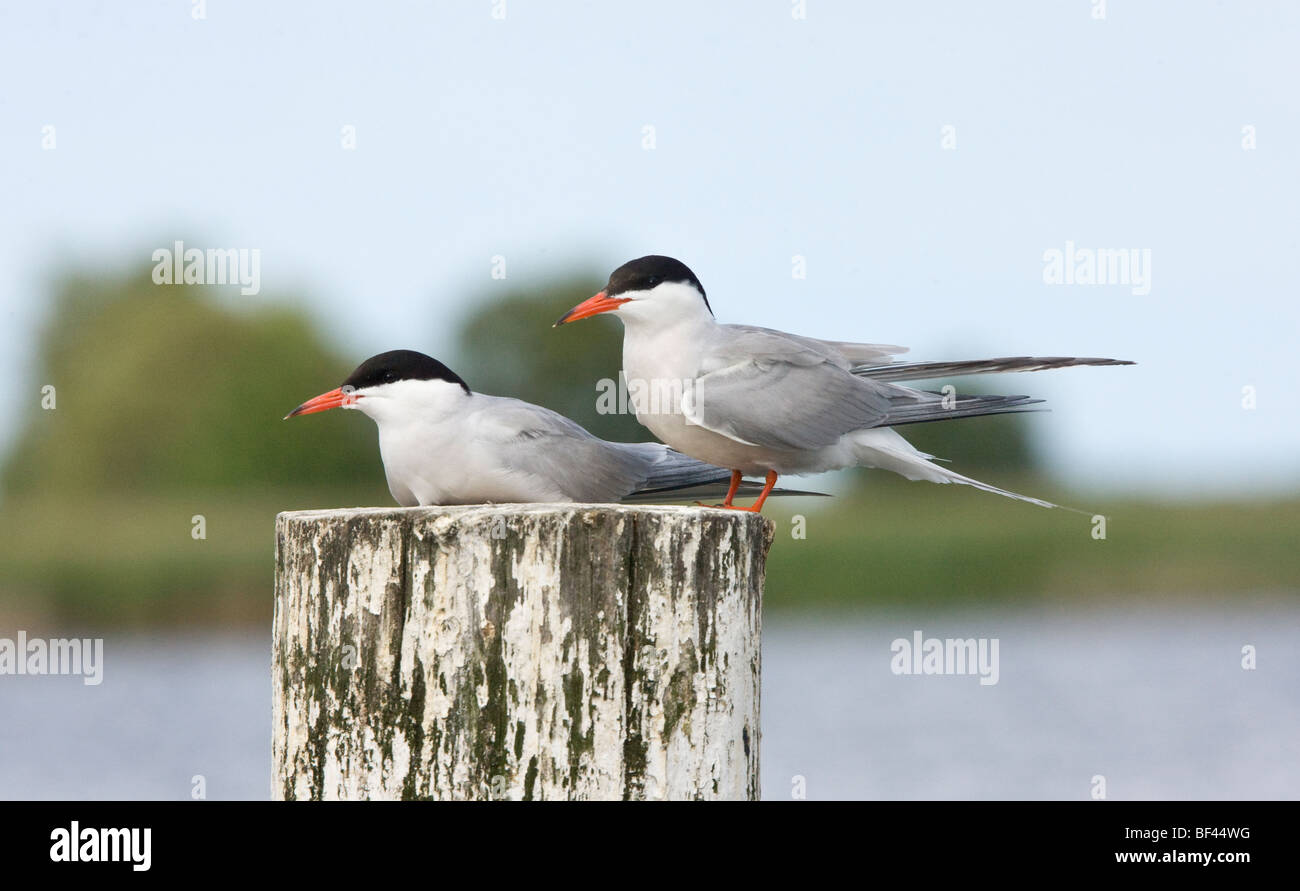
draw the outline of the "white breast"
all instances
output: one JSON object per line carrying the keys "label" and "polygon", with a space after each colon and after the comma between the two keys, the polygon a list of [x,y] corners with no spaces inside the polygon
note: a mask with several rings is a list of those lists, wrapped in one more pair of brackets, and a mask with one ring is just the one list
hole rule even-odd
{"label": "white breast", "polygon": [[[624,372],[628,382],[629,394],[638,421],[662,441],[673,448],[696,459],[730,469],[739,469],[748,474],[765,472],[769,465],[754,463],[763,457],[763,452],[688,422],[680,398],[691,390],[703,364],[703,351],[708,332],[687,327],[655,328],[631,320],[626,322],[623,350]],[[636,399],[636,388],[641,390],[642,398]]]}

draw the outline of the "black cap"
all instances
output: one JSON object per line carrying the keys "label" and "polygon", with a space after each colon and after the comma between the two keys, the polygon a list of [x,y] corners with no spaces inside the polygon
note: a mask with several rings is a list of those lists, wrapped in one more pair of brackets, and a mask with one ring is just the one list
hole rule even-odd
{"label": "black cap", "polygon": [[427,355],[411,350],[393,350],[373,356],[360,364],[341,385],[357,390],[382,384],[406,380],[440,380],[460,386],[469,395],[470,389],[462,379],[441,362]]}
{"label": "black cap", "polygon": [[614,297],[622,292],[648,290],[664,282],[689,283],[698,290],[711,314],[711,310],[703,287],[699,280],[685,264],[673,258],[659,255],[649,255],[628,262],[619,267],[612,273],[604,290],[607,297]]}

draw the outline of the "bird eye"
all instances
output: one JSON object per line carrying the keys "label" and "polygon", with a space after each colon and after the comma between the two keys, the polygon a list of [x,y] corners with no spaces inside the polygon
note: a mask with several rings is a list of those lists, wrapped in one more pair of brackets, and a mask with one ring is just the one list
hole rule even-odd
{"label": "bird eye", "polygon": [[383,377],[385,382],[394,382],[396,378],[394,372],[390,370],[384,371]]}
{"label": "bird eye", "polygon": [[662,278],[658,276],[650,276],[647,280],[647,287],[651,288],[655,287],[662,282]]}

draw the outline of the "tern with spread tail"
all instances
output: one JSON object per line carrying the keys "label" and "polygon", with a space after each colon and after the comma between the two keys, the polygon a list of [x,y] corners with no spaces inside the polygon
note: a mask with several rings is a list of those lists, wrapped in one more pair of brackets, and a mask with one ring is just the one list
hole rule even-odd
{"label": "tern with spread tail", "polygon": [[[913,480],[961,484],[1046,507],[1058,505],[999,489],[949,470],[909,444],[894,428],[908,424],[1031,410],[1044,400],[1023,396],[961,395],[911,388],[899,382],[998,372],[1045,370],[1070,366],[1130,365],[1130,361],[1100,358],[1020,357],[951,362],[901,362],[894,359],[905,347],[812,339],[767,328],[717,323],[699,279],[678,259],[652,255],[633,260],[615,270],[602,290],[561,317],[555,326],[607,312],[616,315],[624,324],[623,369],[629,387],[681,393],[677,400],[642,401],[635,406],[637,419],[668,446],[702,461],[732,470],[731,486],[722,507],[759,512],[780,475],[814,473],[856,466],[885,469]],[[744,476],[765,476],[765,487],[749,509],[732,504]]]}

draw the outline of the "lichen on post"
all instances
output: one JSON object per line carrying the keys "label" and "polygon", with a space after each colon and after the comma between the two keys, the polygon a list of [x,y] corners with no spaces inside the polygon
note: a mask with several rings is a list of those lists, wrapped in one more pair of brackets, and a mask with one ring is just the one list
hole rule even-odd
{"label": "lichen on post", "polygon": [[759,792],[760,617],[765,558],[772,539],[772,523],[752,513],[691,508],[564,504],[290,512],[278,515],[273,648],[273,796],[285,799],[757,799]]}

